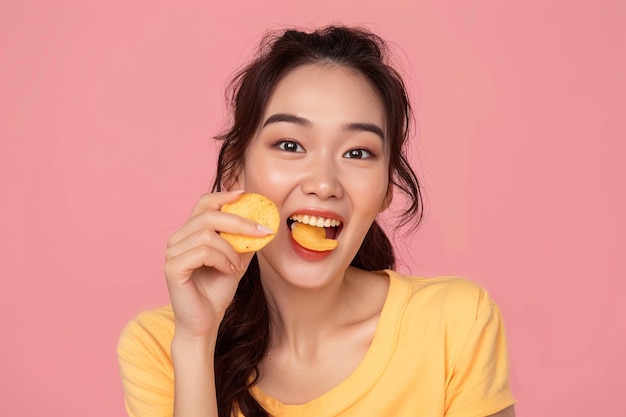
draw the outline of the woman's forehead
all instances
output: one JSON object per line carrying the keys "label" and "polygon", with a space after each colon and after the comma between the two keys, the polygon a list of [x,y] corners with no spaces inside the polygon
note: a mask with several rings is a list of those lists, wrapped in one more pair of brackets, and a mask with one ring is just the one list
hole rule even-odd
{"label": "woman's forehead", "polygon": [[274,88],[267,103],[261,125],[274,114],[292,114],[310,121],[314,124],[319,123],[368,123],[378,125],[384,132],[385,124],[385,114],[383,104],[377,92],[366,77],[353,69],[334,64],[323,63],[303,65],[292,70],[283,77]]}

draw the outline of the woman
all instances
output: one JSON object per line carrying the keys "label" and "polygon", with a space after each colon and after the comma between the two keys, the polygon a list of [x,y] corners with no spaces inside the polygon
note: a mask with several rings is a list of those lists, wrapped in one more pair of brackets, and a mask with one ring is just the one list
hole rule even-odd
{"label": "woman", "polygon": [[[328,27],[311,33],[289,30],[264,40],[258,56],[233,81],[233,123],[223,136],[213,193],[201,196],[188,221],[168,239],[165,273],[172,306],[143,313],[126,327],[118,347],[128,415],[219,416],[513,416],[513,399],[509,390],[506,345],[499,310],[483,290],[466,280],[451,278],[427,279],[403,276],[393,271],[395,261],[391,244],[376,222],[377,215],[388,207],[395,189],[407,194],[409,204],[400,223],[419,222],[422,208],[418,182],[402,151],[409,134],[410,106],[401,77],[388,66],[384,42],[371,32],[345,27]],[[257,253],[238,254],[217,232],[263,237],[272,231],[251,221],[219,211],[222,205],[236,201],[243,191],[264,194],[277,204],[282,221],[275,238]],[[331,219],[336,226],[327,235],[338,242],[337,249],[319,252],[302,248],[291,236],[292,223],[312,221]]]}

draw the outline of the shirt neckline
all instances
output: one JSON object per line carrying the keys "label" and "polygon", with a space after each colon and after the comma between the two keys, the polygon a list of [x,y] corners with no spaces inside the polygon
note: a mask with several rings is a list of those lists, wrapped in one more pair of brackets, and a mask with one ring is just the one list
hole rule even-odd
{"label": "shirt neckline", "polygon": [[389,278],[389,288],[371,344],[362,361],[348,377],[330,390],[318,397],[306,403],[297,405],[285,404],[267,395],[255,385],[250,389],[252,394],[266,410],[272,414],[302,415],[318,410],[323,410],[324,414],[335,415],[352,404],[367,392],[380,376],[386,367],[395,348],[397,341],[400,318],[408,299],[409,291],[409,284],[405,281],[400,279],[394,271],[386,270],[379,272]]}

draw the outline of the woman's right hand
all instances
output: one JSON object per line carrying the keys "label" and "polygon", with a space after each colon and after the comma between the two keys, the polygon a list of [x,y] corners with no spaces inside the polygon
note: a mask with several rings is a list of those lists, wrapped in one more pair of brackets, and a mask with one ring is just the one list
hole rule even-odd
{"label": "woman's right hand", "polygon": [[165,275],[176,322],[176,336],[197,339],[215,338],[226,309],[232,300],[240,280],[254,253],[238,254],[229,243],[219,235],[220,231],[249,236],[264,236],[268,234],[258,229],[257,223],[239,216],[220,212],[221,206],[239,199],[243,192],[221,192],[201,195],[188,221],[168,238],[165,269]]}

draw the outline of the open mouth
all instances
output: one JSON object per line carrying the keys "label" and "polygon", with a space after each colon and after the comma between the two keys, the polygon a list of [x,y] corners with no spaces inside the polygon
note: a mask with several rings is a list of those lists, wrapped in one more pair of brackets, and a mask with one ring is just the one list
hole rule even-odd
{"label": "open mouth", "polygon": [[325,238],[334,240],[337,239],[342,227],[342,222],[339,220],[320,216],[296,214],[288,218],[287,223],[289,230],[293,230],[293,225],[297,222],[325,229]]}

